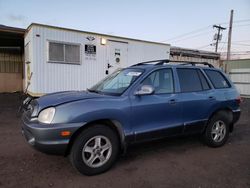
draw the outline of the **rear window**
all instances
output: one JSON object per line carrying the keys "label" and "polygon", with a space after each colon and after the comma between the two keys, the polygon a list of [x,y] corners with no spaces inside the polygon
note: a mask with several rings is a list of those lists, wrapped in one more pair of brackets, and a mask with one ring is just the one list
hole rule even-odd
{"label": "rear window", "polygon": [[196,69],[186,69],[178,68],[177,71],[179,79],[180,84],[181,92],[191,92],[200,91],[204,90],[202,88],[201,82],[199,77],[198,72]]}
{"label": "rear window", "polygon": [[214,87],[214,88],[218,89],[223,88],[229,88],[230,86],[230,85],[228,81],[224,76],[223,74],[218,71],[212,70],[205,70],[205,72],[211,81]]}

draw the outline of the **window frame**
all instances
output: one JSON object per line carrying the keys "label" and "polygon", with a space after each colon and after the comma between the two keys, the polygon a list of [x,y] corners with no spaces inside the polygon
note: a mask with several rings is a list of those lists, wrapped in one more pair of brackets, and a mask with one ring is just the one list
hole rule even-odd
{"label": "window frame", "polygon": [[207,79],[210,79],[206,77],[208,76],[205,74],[206,73],[201,70],[203,69],[197,69],[197,71],[201,73],[202,74],[204,78],[207,83],[207,85],[210,87],[208,89],[204,89],[203,86],[200,75],[199,74],[198,72],[198,75],[203,89],[202,91],[207,91],[212,89],[212,87],[209,81],[211,81]]}
{"label": "window frame", "polygon": [[[228,79],[223,73],[218,70],[210,69],[204,69],[204,72],[207,77],[211,83],[211,85],[212,85],[214,89],[225,89],[232,88],[232,84],[230,83]],[[219,88],[215,87],[214,83],[212,81],[206,72],[207,71],[211,71],[218,72],[224,79],[227,83],[228,85],[228,87]]]}
{"label": "window frame", "polygon": [[144,72],[145,74],[145,69],[141,68],[127,67],[129,68],[125,68],[119,69],[114,72],[106,77],[105,77],[90,88],[91,89],[97,85],[98,84],[105,81],[107,79],[113,74],[117,71],[121,71],[129,69],[137,69],[141,71],[141,75],[139,75],[139,78],[138,78],[128,87],[120,94],[116,93],[107,93],[102,92],[102,94],[106,95],[117,96],[121,96],[132,89],[132,91],[134,87],[137,86],[138,81],[140,81],[140,80],[143,76]]}
{"label": "window frame", "polygon": [[[66,42],[64,41],[48,40],[47,41],[47,63],[53,63],[62,64],[77,65],[81,65],[82,63],[82,47],[81,43]],[[49,51],[49,47],[50,43],[62,44],[63,46],[63,57],[64,61],[54,61],[49,59],[50,52]],[[79,62],[67,62],[65,61],[66,57],[65,50],[65,45],[74,45],[79,46]]]}
{"label": "window frame", "polygon": [[175,76],[172,68],[168,67],[169,68],[159,68],[149,72],[139,83],[139,87],[141,87],[144,81],[145,80],[152,74],[157,71],[163,70],[165,69],[169,69],[171,71],[173,83],[173,92],[165,93],[153,93],[153,95],[161,95],[170,94],[174,94],[176,93],[175,80]]}

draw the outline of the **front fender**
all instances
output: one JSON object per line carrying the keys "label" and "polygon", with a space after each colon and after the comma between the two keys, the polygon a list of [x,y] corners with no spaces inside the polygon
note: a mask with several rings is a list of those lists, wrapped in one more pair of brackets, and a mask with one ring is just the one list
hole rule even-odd
{"label": "front fender", "polygon": [[78,123],[82,122],[84,124],[95,121],[104,119],[109,120],[115,120],[115,122],[119,122],[121,124],[125,134],[129,134],[131,132],[130,121],[130,104],[127,98],[123,97],[119,97],[112,99],[98,99],[92,100],[90,99],[63,104],[56,107],[56,111],[55,116],[52,123]]}

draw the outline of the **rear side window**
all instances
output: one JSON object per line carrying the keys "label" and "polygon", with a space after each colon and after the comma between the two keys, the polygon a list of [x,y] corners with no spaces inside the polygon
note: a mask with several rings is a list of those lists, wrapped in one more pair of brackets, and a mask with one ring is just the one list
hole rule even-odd
{"label": "rear side window", "polygon": [[211,81],[213,85],[216,89],[225,88],[229,88],[230,86],[229,82],[227,80],[219,71],[211,70],[205,70],[205,72]]}
{"label": "rear side window", "polygon": [[178,71],[177,72],[179,79],[180,84],[181,92],[190,92],[201,91],[203,90],[202,87],[198,72],[196,69],[184,69],[180,68],[176,70]]}

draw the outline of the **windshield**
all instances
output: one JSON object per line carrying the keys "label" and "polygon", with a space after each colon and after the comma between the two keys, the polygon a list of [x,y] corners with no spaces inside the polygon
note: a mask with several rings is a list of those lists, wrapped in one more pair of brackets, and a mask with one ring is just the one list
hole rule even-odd
{"label": "windshield", "polygon": [[93,92],[107,94],[115,95],[119,95],[123,93],[142,73],[144,71],[141,69],[122,69],[124,70],[119,70],[110,75],[103,80],[99,82],[91,88],[87,91]]}

